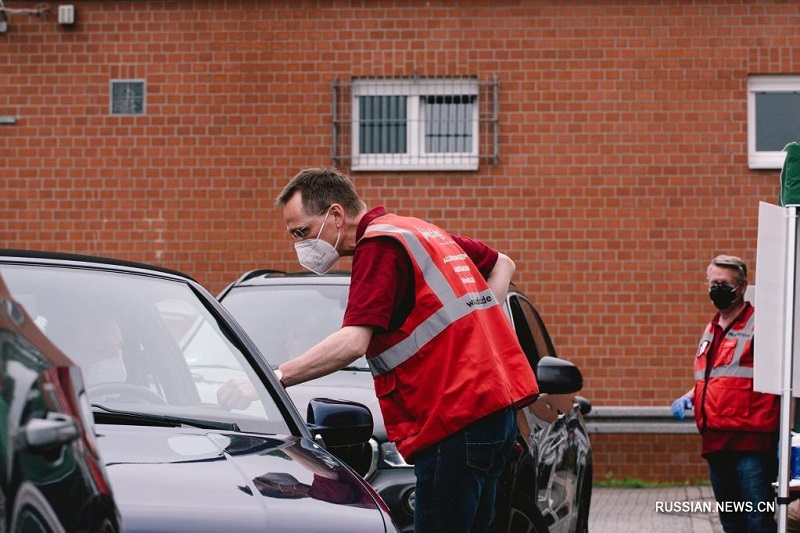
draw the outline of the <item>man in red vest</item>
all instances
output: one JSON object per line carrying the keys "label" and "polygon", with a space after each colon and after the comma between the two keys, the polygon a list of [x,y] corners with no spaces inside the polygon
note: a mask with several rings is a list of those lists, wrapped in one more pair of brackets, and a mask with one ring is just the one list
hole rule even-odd
{"label": "man in red vest", "polygon": [[287,387],[340,370],[366,353],[388,434],[408,463],[414,464],[416,478],[415,532],[459,531],[486,532],[491,521],[497,482],[516,437],[515,408],[533,401],[539,393],[536,380],[502,307],[515,266],[509,257],[478,241],[453,235],[421,219],[389,214],[383,206],[369,210],[347,177],[334,169],[312,168],[300,172],[286,186],[277,198],[301,265],[318,274],[327,273],[340,256],[353,256],[350,293],[342,328],[277,370],[280,381]]}
{"label": "man in red vest", "polygon": [[702,437],[702,455],[707,460],[714,495],[718,503],[729,502],[730,512],[724,505],[719,508],[720,521],[726,532],[776,532],[776,527],[771,504],[776,497],[772,486],[777,474],[777,447],[780,397],[753,391],[753,377],[754,307],[743,299],[747,286],[747,266],[739,257],[720,255],[713,259],[707,269],[707,279],[710,299],[719,310],[704,330],[694,360],[695,387],[672,403],[673,414],[679,419],[684,419],[684,410],[693,407],[697,425]]}

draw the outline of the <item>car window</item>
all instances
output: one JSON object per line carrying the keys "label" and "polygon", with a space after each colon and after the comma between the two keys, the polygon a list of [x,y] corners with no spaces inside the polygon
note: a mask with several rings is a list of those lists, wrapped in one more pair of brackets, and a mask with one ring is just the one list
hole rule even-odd
{"label": "car window", "polygon": [[[28,265],[2,265],[0,270],[10,290],[34,310],[35,322],[53,342],[82,367],[89,396],[96,410],[148,413],[233,425],[244,431],[287,434],[290,430],[277,404],[223,321],[191,286],[182,280],[86,269]],[[235,402],[224,401],[218,393],[225,386],[246,392]]]}
{"label": "car window", "polygon": [[516,294],[512,294],[509,298],[510,309],[514,327],[523,350],[534,368],[542,356],[556,356],[555,350],[540,315],[528,300]]}
{"label": "car window", "polygon": [[[301,354],[327,336],[341,328],[350,286],[345,284],[333,285],[320,285],[292,284],[291,285],[243,286],[234,288],[220,300],[247,332],[271,365],[278,365]],[[367,370],[366,358],[362,357],[354,364]]]}
{"label": "car window", "polygon": [[[156,305],[170,330],[171,335],[188,366],[201,400],[205,404],[213,405],[217,400],[216,393],[218,388],[230,380],[247,380],[248,376],[236,356],[237,351],[225,337],[220,335],[217,330],[204,314],[202,308],[195,303],[180,299],[171,298],[157,301]],[[265,413],[262,402],[253,402],[243,409],[250,415],[263,417]]]}

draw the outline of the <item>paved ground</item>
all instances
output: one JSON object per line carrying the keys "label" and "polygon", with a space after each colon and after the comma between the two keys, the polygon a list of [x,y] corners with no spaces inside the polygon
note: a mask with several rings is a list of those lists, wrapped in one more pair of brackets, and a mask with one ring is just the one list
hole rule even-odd
{"label": "paved ground", "polygon": [[690,487],[640,488],[604,488],[594,487],[589,520],[589,533],[723,533],[716,512],[704,512],[703,505],[710,505],[713,510],[715,502],[710,486]]}

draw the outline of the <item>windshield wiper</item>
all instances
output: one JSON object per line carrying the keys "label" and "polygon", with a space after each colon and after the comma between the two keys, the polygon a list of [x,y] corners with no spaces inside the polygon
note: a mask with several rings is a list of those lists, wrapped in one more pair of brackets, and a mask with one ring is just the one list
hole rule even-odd
{"label": "windshield wiper", "polygon": [[168,415],[134,412],[112,409],[100,404],[92,404],[92,407],[100,411],[95,413],[96,423],[119,423],[124,424],[132,421],[141,422],[154,426],[167,427],[172,427],[189,426],[203,429],[224,430],[237,432],[241,431],[237,423],[215,421],[198,419]]}

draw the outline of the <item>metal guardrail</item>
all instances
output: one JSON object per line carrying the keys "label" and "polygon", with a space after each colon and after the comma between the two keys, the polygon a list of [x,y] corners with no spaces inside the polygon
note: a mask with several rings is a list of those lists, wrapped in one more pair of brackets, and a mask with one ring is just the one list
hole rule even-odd
{"label": "metal guardrail", "polygon": [[681,421],[675,419],[669,407],[647,407],[625,406],[603,407],[593,406],[591,412],[584,416],[587,428],[590,434],[609,433],[633,433],[682,434],[697,433],[693,412],[687,410],[685,419]]}

